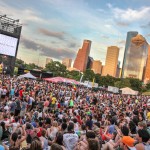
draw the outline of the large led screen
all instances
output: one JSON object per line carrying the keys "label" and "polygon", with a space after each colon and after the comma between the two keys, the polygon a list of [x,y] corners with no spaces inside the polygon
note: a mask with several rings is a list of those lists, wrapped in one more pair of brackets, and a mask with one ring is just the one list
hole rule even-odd
{"label": "large led screen", "polygon": [[17,44],[18,39],[13,37],[8,36],[1,34],[0,35],[0,54],[11,56],[15,56]]}

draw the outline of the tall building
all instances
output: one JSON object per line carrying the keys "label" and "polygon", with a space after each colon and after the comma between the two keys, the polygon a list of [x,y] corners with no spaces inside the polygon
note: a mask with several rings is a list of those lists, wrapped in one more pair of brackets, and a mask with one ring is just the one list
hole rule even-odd
{"label": "tall building", "polygon": [[68,68],[70,68],[71,67],[72,59],[68,58],[64,58],[62,61],[62,64],[66,66]]}
{"label": "tall building", "polygon": [[102,62],[98,60],[94,60],[92,66],[92,70],[93,70],[95,74],[101,74],[102,66]]}
{"label": "tall building", "polygon": [[50,58],[46,58],[46,66],[49,62],[50,64],[53,60]]}
{"label": "tall building", "polygon": [[125,72],[127,68],[127,63],[126,62],[128,59],[128,55],[130,47],[131,41],[131,39],[137,35],[139,33],[136,31],[129,31],[131,32],[127,32],[126,43],[125,47],[124,56],[122,68],[122,76],[121,74],[122,78],[126,78],[125,77],[124,71]]}
{"label": "tall building", "polygon": [[121,74],[120,61],[118,61],[116,72],[116,78],[120,78]]}
{"label": "tall building", "polygon": [[119,52],[119,48],[116,46],[110,46],[109,48],[108,46],[107,53],[105,62],[105,66],[104,66],[102,75],[104,76],[109,75],[115,77],[116,77],[116,73],[118,61]]}
{"label": "tall building", "polygon": [[148,56],[146,66],[145,68],[144,81],[146,83],[150,81],[150,44],[148,47]]}
{"label": "tall building", "polygon": [[92,57],[88,56],[87,66],[86,69],[91,69],[92,67],[92,66],[94,59]]}
{"label": "tall building", "polygon": [[[133,78],[137,78],[138,79],[143,80],[144,76],[144,73],[146,65],[148,53],[148,45],[145,39],[142,35],[137,34],[137,32],[128,32],[127,37],[125,51],[123,64],[122,71],[122,77],[125,78],[129,77]],[[132,38],[131,36],[132,34]]]}
{"label": "tall building", "polygon": [[76,59],[75,59],[73,67],[81,71],[82,72],[84,72],[86,70],[88,59],[89,53],[90,55],[91,41],[89,40],[84,40],[82,48],[80,49],[79,50],[77,54]]}

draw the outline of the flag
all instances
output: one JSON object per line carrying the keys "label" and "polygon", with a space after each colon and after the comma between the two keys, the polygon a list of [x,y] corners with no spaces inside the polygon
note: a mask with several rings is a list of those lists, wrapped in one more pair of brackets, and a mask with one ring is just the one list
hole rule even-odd
{"label": "flag", "polygon": [[3,65],[4,67],[3,63],[3,61],[0,65],[0,73],[2,73],[3,69]]}
{"label": "flag", "polygon": [[76,90],[76,86],[73,82],[73,89]]}
{"label": "flag", "polygon": [[92,87],[94,87],[95,79],[96,78],[93,78]]}

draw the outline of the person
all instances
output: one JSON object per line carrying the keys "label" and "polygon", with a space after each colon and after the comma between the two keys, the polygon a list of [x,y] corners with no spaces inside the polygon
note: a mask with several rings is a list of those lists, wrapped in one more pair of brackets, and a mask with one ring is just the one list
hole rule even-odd
{"label": "person", "polygon": [[93,125],[92,116],[90,115],[89,114],[87,118],[86,125],[87,129],[92,130]]}
{"label": "person", "polygon": [[15,90],[13,86],[10,91],[10,95],[11,99],[13,98],[15,94]]}
{"label": "person", "polygon": [[129,129],[125,126],[124,125],[121,129],[121,131],[123,135],[121,139],[120,147],[121,146],[124,150],[133,149],[131,150],[136,150],[135,146],[134,148],[135,140],[129,136]]}
{"label": "person", "polygon": [[43,150],[48,150],[50,148],[48,146],[49,142],[46,136],[46,130],[44,128],[41,132],[41,137],[40,138],[42,145]]}
{"label": "person", "polygon": [[63,149],[64,150],[65,150],[65,148],[63,144],[63,133],[59,131],[60,132],[57,132],[55,140],[54,139],[53,143],[56,143],[60,145]]}
{"label": "person", "polygon": [[10,149],[20,150],[20,146],[22,142],[26,139],[26,135],[25,128],[24,126],[19,126],[21,127],[23,132],[21,137],[19,139],[19,136],[17,132],[15,132],[16,130],[13,132],[10,138],[10,148],[8,149],[12,150]]}
{"label": "person", "polygon": [[44,113],[48,111],[49,102],[49,98],[48,97],[44,103],[44,107],[43,111]]}
{"label": "person", "polygon": [[11,113],[15,114],[15,110],[17,106],[16,101],[15,103],[15,98],[12,98],[12,101],[9,106],[10,108],[10,113]]}
{"label": "person", "polygon": [[24,98],[21,104],[21,109],[20,116],[25,116],[27,107],[27,103],[25,99],[26,98]]}
{"label": "person", "polygon": [[21,103],[18,97],[16,100],[16,102],[15,115],[16,116],[18,116],[20,114],[21,108]]}
{"label": "person", "polygon": [[71,122],[70,122],[67,129],[68,129],[68,132],[63,135],[63,139],[64,145],[66,149],[67,150],[73,150],[75,147],[77,143],[79,138],[77,134],[75,133],[74,132],[74,124]]}
{"label": "person", "polygon": [[57,100],[55,96],[56,95],[53,95],[51,103],[52,108],[54,108]]}
{"label": "person", "polygon": [[58,128],[58,123],[55,121],[53,121],[51,128],[48,128],[47,131],[48,137],[52,140],[54,140],[56,136],[56,132],[57,133],[59,129]]}
{"label": "person", "polygon": [[58,144],[57,143],[53,143],[51,147],[51,150],[66,150],[64,149]]}
{"label": "person", "polygon": [[135,147],[136,149],[137,150],[150,150],[150,143],[148,142],[150,138],[150,136],[147,130],[143,129],[139,129],[136,137],[139,143],[138,144],[137,143]]}
{"label": "person", "polygon": [[30,150],[43,150],[42,145],[42,144],[39,138],[35,137],[37,138],[34,138],[29,149]]}

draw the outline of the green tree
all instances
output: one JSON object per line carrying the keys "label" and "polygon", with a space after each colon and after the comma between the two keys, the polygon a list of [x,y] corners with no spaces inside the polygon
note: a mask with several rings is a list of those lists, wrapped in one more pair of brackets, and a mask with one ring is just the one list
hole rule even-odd
{"label": "green tree", "polygon": [[146,85],[146,89],[149,90],[150,90],[150,83],[149,81]]}
{"label": "green tree", "polygon": [[142,81],[138,79],[133,78],[129,78],[132,90],[133,89],[134,90],[141,91],[142,89]]}
{"label": "green tree", "polygon": [[84,72],[83,79],[84,80],[91,81],[92,82],[95,77],[95,74],[93,70],[89,69],[88,69]]}
{"label": "green tree", "polygon": [[23,60],[16,58],[15,66],[18,67],[25,67],[25,64]]}
{"label": "green tree", "polygon": [[100,85],[101,74],[95,74],[95,83],[98,83]]}
{"label": "green tree", "polygon": [[73,79],[77,80],[78,82],[80,79],[82,74],[78,71],[74,70],[70,71],[68,71],[67,77]]}
{"label": "green tree", "polygon": [[25,64],[25,69],[29,70],[38,69],[42,69],[42,67],[40,67],[33,63],[28,63],[30,64]]}
{"label": "green tree", "polygon": [[128,79],[123,79],[119,81],[116,81],[114,85],[114,86],[120,88],[131,87],[130,80]]}
{"label": "green tree", "polygon": [[109,75],[105,76],[101,76],[100,78],[100,82],[99,85],[104,86],[114,86],[114,84],[116,80],[115,78]]}
{"label": "green tree", "polygon": [[48,63],[45,68],[46,72],[47,71],[53,72],[53,75],[56,76],[66,77],[67,75],[66,66],[57,61],[53,61],[53,62]]}

